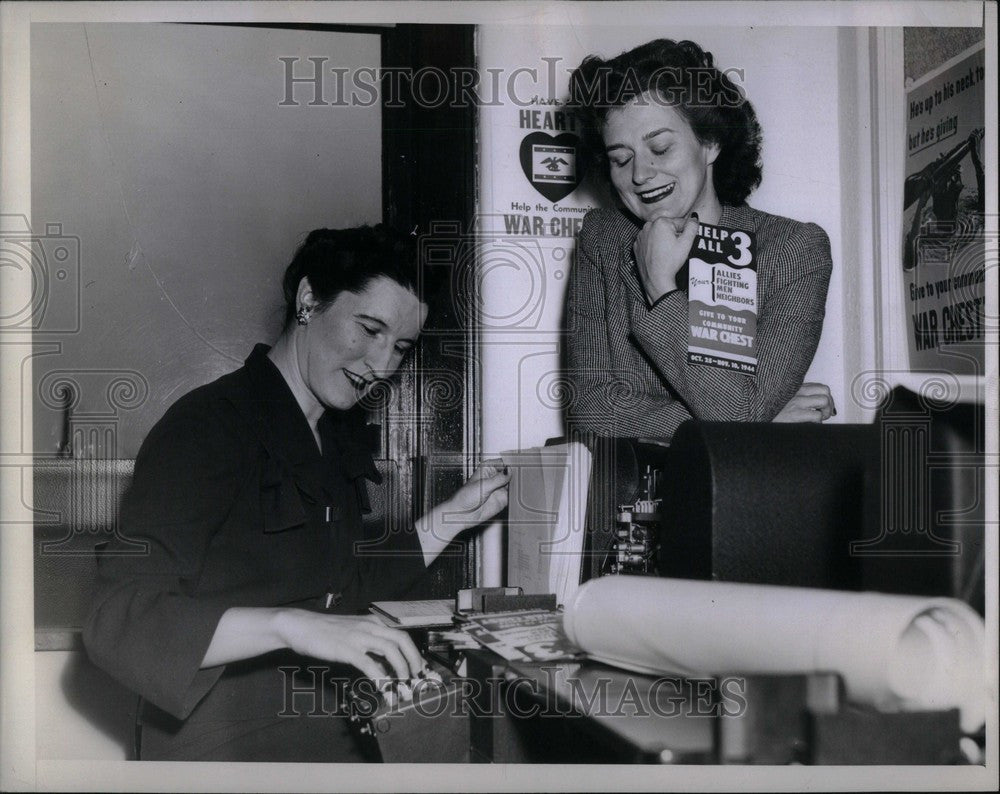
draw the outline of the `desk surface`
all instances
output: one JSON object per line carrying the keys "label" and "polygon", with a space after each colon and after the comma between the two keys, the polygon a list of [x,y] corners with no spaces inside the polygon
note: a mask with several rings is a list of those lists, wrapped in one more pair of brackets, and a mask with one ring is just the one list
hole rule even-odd
{"label": "desk surface", "polygon": [[[506,760],[529,760],[536,741],[579,745],[560,749],[565,761],[579,753],[583,761],[587,752],[598,750],[605,759],[656,762],[708,762],[714,750],[716,686],[710,681],[633,673],[590,661],[569,661],[532,664],[506,661],[490,651],[469,651],[468,677],[503,689],[502,697],[491,691],[487,697],[497,698],[506,717],[505,727],[491,726],[486,733],[506,731],[512,737],[507,747],[520,746],[530,757]],[[503,743],[494,737],[490,741]]]}
{"label": "desk surface", "polygon": [[665,762],[712,754],[714,746],[713,735],[716,711],[714,682],[665,676],[657,677],[625,671],[595,662],[586,661],[539,665],[513,663],[509,665],[508,684],[513,686],[517,678],[532,683],[519,685],[519,689],[538,704],[571,711],[587,720],[591,728],[608,735],[641,756]]}

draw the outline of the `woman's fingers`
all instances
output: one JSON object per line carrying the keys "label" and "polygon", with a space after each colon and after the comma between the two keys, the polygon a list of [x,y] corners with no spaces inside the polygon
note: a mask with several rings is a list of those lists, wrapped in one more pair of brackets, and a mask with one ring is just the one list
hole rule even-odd
{"label": "woman's fingers", "polygon": [[475,470],[467,482],[477,481],[493,477],[499,474],[505,474],[507,470],[505,464],[502,459],[498,458],[483,461]]}
{"label": "woman's fingers", "polygon": [[503,488],[509,483],[510,477],[509,472],[483,466],[463,485],[451,500],[453,510],[459,512],[469,512],[480,508],[496,490]]}
{"label": "woman's fingers", "polygon": [[[333,662],[345,662],[354,666],[367,676],[375,680],[391,675],[401,679],[410,679],[423,668],[424,662],[411,638],[405,632],[385,626],[373,616],[338,616],[302,610],[289,610],[282,633],[286,646],[301,654]],[[378,658],[385,660],[385,666],[379,662]]]}
{"label": "woman's fingers", "polygon": [[817,410],[785,406],[787,407],[772,421],[776,423],[819,423],[823,421],[822,414]]}
{"label": "woman's fingers", "polygon": [[691,213],[687,218],[681,231],[679,237],[679,242],[686,252],[689,252],[698,233],[699,225],[699,220],[695,214]]}
{"label": "woman's fingers", "polygon": [[778,423],[811,422],[821,422],[829,419],[834,412],[832,398],[825,393],[804,394],[800,391],[786,405],[773,421]]}
{"label": "woman's fingers", "polygon": [[422,665],[414,665],[413,669],[402,653],[399,645],[391,639],[372,634],[368,641],[369,648],[367,652],[382,657],[388,665],[387,673],[401,680],[408,680],[415,676],[416,672]]}
{"label": "woman's fingers", "polygon": [[646,223],[637,236],[633,248],[641,280],[650,300],[655,301],[662,295],[684,285],[676,284],[676,274],[686,261],[692,245],[697,234],[699,222],[692,214],[683,220],[664,216],[655,218]]}
{"label": "woman's fingers", "polygon": [[813,422],[824,421],[836,415],[836,408],[829,387],[821,383],[806,382],[802,384],[798,391],[775,418],[774,422]]}
{"label": "woman's fingers", "polygon": [[351,649],[346,652],[341,660],[361,671],[366,677],[376,682],[386,677],[386,672],[381,665],[366,652],[359,649]]}
{"label": "woman's fingers", "polygon": [[484,478],[480,481],[483,494],[487,497],[498,490],[507,486],[510,480],[510,475],[506,472],[498,472]]}
{"label": "woman's fingers", "polygon": [[405,658],[412,676],[418,672],[426,665],[415,644],[407,633],[402,631],[385,626],[373,616],[375,623],[376,631],[396,643],[401,655]]}
{"label": "woman's fingers", "polygon": [[812,409],[818,411],[824,415],[824,418],[829,418],[832,411],[832,399],[827,395],[821,394],[805,395],[799,394],[794,397],[790,403],[793,407],[801,409]]}
{"label": "woman's fingers", "polygon": [[814,383],[804,383],[793,400],[802,400],[809,401],[801,403],[799,407],[811,407],[819,409],[823,415],[824,421],[837,414],[830,388],[824,384]]}
{"label": "woman's fingers", "polygon": [[[356,666],[369,677],[375,680],[389,676],[404,680],[412,679],[424,667],[424,662],[412,640],[405,632],[387,627],[380,622],[363,617],[353,619],[356,623],[355,631],[348,641],[354,653],[348,661]],[[384,660],[385,665],[380,664],[378,659]]]}

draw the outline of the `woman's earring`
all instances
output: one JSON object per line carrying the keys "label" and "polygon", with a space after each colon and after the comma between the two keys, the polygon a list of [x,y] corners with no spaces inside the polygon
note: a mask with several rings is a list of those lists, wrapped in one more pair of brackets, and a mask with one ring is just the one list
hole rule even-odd
{"label": "woman's earring", "polygon": [[296,311],[296,319],[298,324],[303,326],[308,324],[310,318],[311,312],[307,307],[303,306]]}

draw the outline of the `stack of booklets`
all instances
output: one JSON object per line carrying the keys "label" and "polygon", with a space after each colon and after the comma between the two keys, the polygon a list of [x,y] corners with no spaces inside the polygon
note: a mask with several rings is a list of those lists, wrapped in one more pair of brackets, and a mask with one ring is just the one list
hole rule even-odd
{"label": "stack of booklets", "polygon": [[454,599],[431,599],[427,600],[395,601],[372,602],[369,610],[388,626],[396,628],[413,628],[446,626],[452,623],[454,607]]}
{"label": "stack of booklets", "polygon": [[559,604],[565,604],[580,585],[585,533],[586,506],[592,462],[589,450],[579,442],[502,453],[501,457],[511,473],[508,506],[507,562],[507,585],[521,587],[525,594],[555,594]]}
{"label": "stack of booklets", "polygon": [[568,639],[563,629],[561,612],[548,610],[522,610],[510,612],[480,614],[462,618],[461,629],[484,647],[511,661],[536,662],[583,658],[583,652]]}

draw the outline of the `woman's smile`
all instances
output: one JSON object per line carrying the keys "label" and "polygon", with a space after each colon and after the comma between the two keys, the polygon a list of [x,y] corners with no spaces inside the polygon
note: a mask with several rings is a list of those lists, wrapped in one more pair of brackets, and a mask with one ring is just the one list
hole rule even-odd
{"label": "woman's smile", "polygon": [[631,102],[609,112],[604,122],[603,136],[612,184],[625,207],[643,223],[659,217],[685,218],[694,210],[703,218],[716,218],[721,210],[712,181],[712,166],[719,152],[718,144],[699,140],[685,117],[661,98],[643,94]]}
{"label": "woman's smile", "polygon": [[358,392],[363,392],[372,385],[373,381],[367,379],[360,375],[355,373],[348,369],[344,368],[343,372],[348,380],[355,388]]}
{"label": "woman's smile", "polygon": [[659,187],[649,190],[636,193],[644,204],[654,204],[671,195],[676,185],[676,180],[663,187]]}

